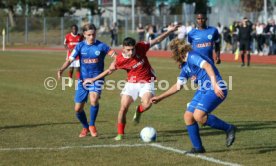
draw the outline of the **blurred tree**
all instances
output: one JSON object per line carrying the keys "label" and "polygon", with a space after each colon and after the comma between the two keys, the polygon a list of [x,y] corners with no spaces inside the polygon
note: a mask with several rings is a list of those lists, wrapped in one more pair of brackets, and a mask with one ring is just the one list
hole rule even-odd
{"label": "blurred tree", "polygon": [[63,17],[65,14],[70,15],[74,14],[77,8],[78,9],[85,8],[90,10],[91,15],[103,14],[100,8],[98,6],[98,1],[84,0],[57,0],[53,3],[50,3],[48,8],[44,9],[45,10],[44,12],[45,16],[52,16],[59,17]]}
{"label": "blurred tree", "polygon": [[8,11],[8,15],[9,21],[11,25],[11,27],[14,27],[16,25],[14,19],[15,15],[14,6],[18,4],[18,1],[16,0],[3,0],[1,1],[0,2],[0,8],[7,9]]}
{"label": "blurred tree", "polygon": [[[206,14],[210,11],[210,7],[208,7],[208,4],[209,0],[179,0],[179,3],[178,3],[173,6],[171,6],[171,13],[174,14],[181,14],[182,12],[182,8],[180,4],[185,3],[190,4],[195,3],[195,13],[201,12],[202,13],[206,13]],[[176,10],[177,12],[177,13],[175,12]]]}
{"label": "blurred tree", "polygon": [[136,7],[137,7],[146,14],[148,15],[152,15],[154,13],[156,6],[156,1],[154,0],[136,0]]}
{"label": "blurred tree", "polygon": [[29,16],[36,11],[42,8],[44,9],[42,15],[47,16],[59,17],[63,17],[65,14],[70,15],[74,14],[76,10],[77,9],[86,8],[90,10],[92,15],[101,15],[104,11],[101,10],[98,6],[98,1],[94,0],[41,0],[0,0],[0,8],[9,10],[8,11],[8,13],[9,21],[12,27],[16,26],[16,22],[14,20],[16,14],[15,10],[19,5],[22,9],[21,15]]}
{"label": "blurred tree", "polygon": [[[243,10],[247,12],[259,12],[263,10],[264,2],[264,0],[240,0],[241,5]],[[270,14],[273,10],[273,6],[271,0],[267,0],[267,9],[269,13],[270,11]]]}

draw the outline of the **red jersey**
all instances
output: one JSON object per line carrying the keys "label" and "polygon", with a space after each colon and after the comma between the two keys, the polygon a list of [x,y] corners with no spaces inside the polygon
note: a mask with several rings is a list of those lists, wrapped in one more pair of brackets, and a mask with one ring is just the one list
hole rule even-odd
{"label": "red jersey", "polygon": [[116,63],[115,65],[116,69],[123,69],[127,71],[128,78],[128,82],[136,83],[141,82],[139,83],[148,82],[152,82],[157,79],[151,66],[146,55],[146,53],[149,49],[150,48],[150,44],[146,42],[140,42],[135,45],[136,55],[135,53],[134,57],[128,58],[124,58],[121,52],[116,58]]}
{"label": "red jersey", "polygon": [[[70,49],[67,51],[67,57],[68,59],[70,55],[73,50],[78,43],[83,40],[82,36],[79,34],[75,35],[71,33],[69,33],[65,36],[64,45],[68,45],[66,46]],[[77,57],[76,59],[78,59]]]}

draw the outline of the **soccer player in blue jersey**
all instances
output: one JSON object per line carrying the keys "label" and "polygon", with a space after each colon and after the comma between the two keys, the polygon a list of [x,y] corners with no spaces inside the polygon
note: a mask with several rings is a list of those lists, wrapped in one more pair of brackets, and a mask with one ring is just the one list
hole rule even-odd
{"label": "soccer player in blue jersey", "polygon": [[202,13],[197,13],[196,16],[197,27],[191,30],[188,34],[188,41],[192,46],[193,50],[199,52],[201,55],[206,56],[213,61],[213,49],[215,46],[216,58],[216,64],[220,64],[221,63],[220,54],[220,39],[219,34],[217,28],[209,26],[208,27],[206,23],[207,19],[206,15]]}
{"label": "soccer player in blue jersey", "polygon": [[[104,43],[96,39],[96,29],[95,25],[91,24],[86,24],[83,28],[83,33],[85,40],[79,43],[74,49],[70,56],[58,71],[58,78],[60,79],[62,74],[67,67],[79,56],[80,62],[80,77],[78,81],[78,84],[75,95],[75,107],[76,115],[78,119],[81,123],[83,127],[79,137],[84,137],[90,132],[92,137],[97,137],[97,131],[95,125],[96,120],[99,108],[99,100],[102,89],[101,88],[103,84],[103,79],[97,81],[92,84],[89,84],[83,87],[82,81],[87,78],[92,78],[97,76],[104,71],[104,60],[107,55],[113,56],[115,53],[111,48]],[[86,116],[84,109],[85,102],[87,101],[88,95],[90,99],[90,123],[88,124]]]}
{"label": "soccer player in blue jersey", "polygon": [[211,114],[214,109],[224,101],[227,95],[227,88],[226,84],[223,80],[219,72],[212,61],[208,58],[191,49],[191,46],[186,44],[178,39],[174,39],[171,43],[170,46],[173,53],[173,57],[177,62],[181,64],[181,71],[176,84],[171,87],[170,89],[158,96],[152,98],[151,102],[155,104],[164,99],[178,92],[187,82],[188,78],[193,78],[194,83],[198,84],[198,88],[185,113],[184,114],[184,119],[187,126],[189,137],[192,143],[193,147],[190,153],[204,153],[205,151],[200,138],[199,131],[198,123],[204,126],[206,125],[211,127],[217,129],[225,131],[226,135],[226,146],[228,147],[232,145],[235,139],[235,135],[236,127],[233,125],[227,123],[215,116],[216,115]]}

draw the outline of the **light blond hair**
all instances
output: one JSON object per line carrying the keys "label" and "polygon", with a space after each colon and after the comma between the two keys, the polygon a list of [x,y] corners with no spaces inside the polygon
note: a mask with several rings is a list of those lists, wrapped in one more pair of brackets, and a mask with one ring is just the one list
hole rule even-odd
{"label": "light blond hair", "polygon": [[185,62],[187,52],[191,51],[192,49],[191,45],[187,44],[186,44],[184,40],[177,39],[173,39],[170,43],[170,45],[169,45],[172,52],[172,57],[177,63],[181,64]]}

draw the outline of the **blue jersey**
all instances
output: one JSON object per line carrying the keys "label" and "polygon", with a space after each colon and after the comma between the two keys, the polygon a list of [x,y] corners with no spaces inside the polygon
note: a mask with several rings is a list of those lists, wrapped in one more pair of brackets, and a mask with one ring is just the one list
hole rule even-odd
{"label": "blue jersey", "polygon": [[83,80],[87,78],[91,78],[95,77],[104,71],[104,60],[106,55],[109,51],[110,49],[111,48],[104,43],[97,40],[92,44],[91,45],[89,44],[85,41],[80,42],[74,49],[70,56],[70,60],[75,60],[76,57],[79,56],[80,62],[80,80]]}
{"label": "blue jersey", "polygon": [[178,83],[182,85],[186,83],[189,78],[194,77],[196,77],[195,78],[194,82],[199,85],[199,90],[208,90],[211,88],[212,90],[211,81],[206,71],[202,67],[205,62],[208,62],[212,67],[214,71],[217,81],[223,80],[218,70],[210,59],[205,57],[198,53],[194,51],[190,51],[187,56],[187,61],[182,65],[180,74],[178,78]]}
{"label": "blue jersey", "polygon": [[219,43],[220,41],[218,30],[214,27],[211,27],[209,26],[205,29],[200,30],[198,29],[192,29],[188,34],[188,41],[192,46],[193,50],[194,50],[200,53],[200,54],[209,58],[213,61],[213,48],[215,43]]}

